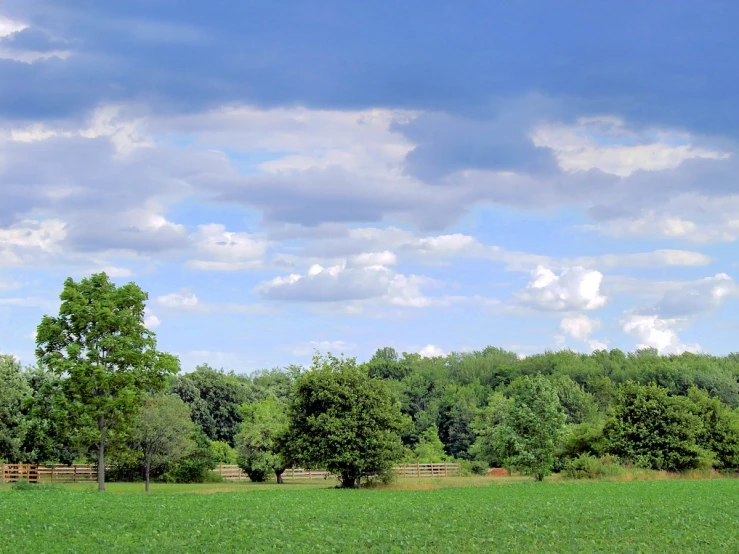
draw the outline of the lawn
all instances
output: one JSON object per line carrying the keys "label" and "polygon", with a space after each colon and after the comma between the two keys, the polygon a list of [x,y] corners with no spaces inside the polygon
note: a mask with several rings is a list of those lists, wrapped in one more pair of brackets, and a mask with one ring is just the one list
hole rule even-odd
{"label": "lawn", "polygon": [[[69,487],[24,491],[0,490],[0,552],[234,552],[247,551],[270,552],[555,552],[739,552],[739,479],[618,482],[513,483],[507,486],[446,487],[429,490],[384,490],[334,490],[328,482],[257,486],[251,484],[180,486],[158,486],[151,495],[138,494],[130,485],[110,485],[110,492],[103,495]],[[216,494],[195,493],[224,491]]]}

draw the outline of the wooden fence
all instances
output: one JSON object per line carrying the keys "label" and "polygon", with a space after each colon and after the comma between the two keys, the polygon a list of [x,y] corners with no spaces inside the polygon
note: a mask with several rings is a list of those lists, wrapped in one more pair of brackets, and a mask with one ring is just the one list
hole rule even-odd
{"label": "wooden fence", "polygon": [[[461,476],[461,466],[457,463],[436,463],[432,464],[406,464],[394,467],[395,474],[401,477],[446,477]],[[330,477],[329,473],[323,470],[296,468],[287,468],[282,476],[284,480],[305,479],[324,479]],[[248,477],[240,469],[237,465],[219,465],[215,471],[222,476],[224,480],[231,481],[235,481],[248,480]]]}
{"label": "wooden fence", "polygon": [[[35,483],[62,483],[95,482],[97,478],[97,466],[89,465],[55,466],[51,465],[17,464],[3,464],[2,469],[2,482],[15,482],[21,479]],[[454,463],[434,463],[432,464],[405,464],[394,467],[394,471],[398,477],[416,478],[429,477],[448,477],[461,476],[461,465]],[[313,479],[325,479],[331,476],[327,471],[322,470],[298,468],[287,468],[282,476],[284,480]],[[219,465],[215,471],[226,481],[237,481],[248,480],[246,474],[236,465]]]}
{"label": "wooden fence", "polygon": [[52,465],[19,464],[4,464],[2,474],[2,482],[15,482],[22,479],[34,483],[62,483],[93,482],[97,480],[97,467],[90,465],[56,466]]}
{"label": "wooden fence", "polygon": [[456,477],[461,476],[461,465],[457,463],[429,463],[423,464],[420,463],[416,464],[403,464],[394,468],[395,473],[400,477],[414,477],[418,478],[425,477]]}

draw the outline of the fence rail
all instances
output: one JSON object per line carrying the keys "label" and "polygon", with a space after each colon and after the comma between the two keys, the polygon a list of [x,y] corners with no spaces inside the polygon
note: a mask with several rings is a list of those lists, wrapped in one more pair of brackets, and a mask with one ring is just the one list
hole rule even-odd
{"label": "fence rail", "polygon": [[[450,477],[461,476],[461,465],[457,463],[436,463],[432,464],[405,464],[397,466],[393,469],[396,475],[400,477]],[[282,475],[283,480],[304,479],[324,479],[330,477],[330,473],[326,471],[322,470],[298,468],[288,468]],[[248,480],[248,478],[237,465],[219,465],[215,471],[221,475],[225,481],[233,481]]]}
{"label": "fence rail", "polygon": [[[92,465],[79,465],[64,466],[25,464],[2,464],[2,483],[15,482],[21,479],[34,483],[64,483],[93,482],[97,480],[97,467]],[[397,476],[410,478],[437,477],[450,477],[461,476],[461,465],[454,463],[435,463],[431,464],[404,464],[392,468]],[[331,476],[329,472],[322,470],[303,468],[287,468],[282,476],[284,480],[325,479]],[[224,464],[218,466],[215,471],[226,481],[237,481],[248,480],[247,475],[236,465],[228,465]]]}
{"label": "fence rail", "polygon": [[15,482],[21,479],[34,483],[62,483],[93,482],[97,480],[97,467],[90,465],[81,465],[63,466],[47,465],[25,464],[3,464],[2,477],[2,482]]}

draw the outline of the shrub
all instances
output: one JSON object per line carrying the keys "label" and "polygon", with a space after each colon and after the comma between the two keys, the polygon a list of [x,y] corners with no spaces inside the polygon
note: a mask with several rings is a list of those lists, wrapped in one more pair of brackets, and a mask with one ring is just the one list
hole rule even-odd
{"label": "shrub", "polygon": [[612,457],[606,457],[598,458],[587,453],[566,461],[564,467],[564,474],[571,479],[597,479],[623,476],[626,471],[618,462],[618,460]]}

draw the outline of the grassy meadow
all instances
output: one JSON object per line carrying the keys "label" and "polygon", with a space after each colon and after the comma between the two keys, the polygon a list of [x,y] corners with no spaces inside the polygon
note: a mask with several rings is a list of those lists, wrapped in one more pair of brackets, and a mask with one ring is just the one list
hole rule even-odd
{"label": "grassy meadow", "polygon": [[346,552],[739,552],[739,479],[691,480],[679,479],[624,482],[523,482],[517,479],[464,478],[456,479],[402,479],[386,490],[335,490],[333,480],[284,484],[223,483],[196,485],[156,485],[148,496],[141,492],[141,484],[110,484],[108,494],[97,494],[89,483],[17,491],[4,484],[0,490],[1,552]]}

